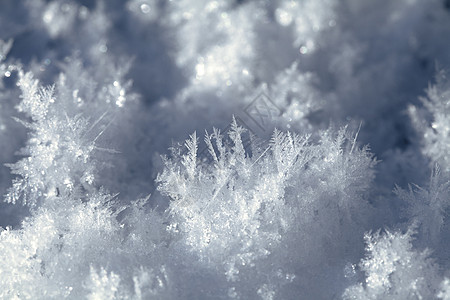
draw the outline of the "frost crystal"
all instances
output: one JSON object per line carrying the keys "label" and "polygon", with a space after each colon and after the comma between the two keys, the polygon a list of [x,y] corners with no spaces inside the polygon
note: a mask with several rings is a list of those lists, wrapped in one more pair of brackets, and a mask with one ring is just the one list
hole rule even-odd
{"label": "frost crystal", "polygon": [[87,299],[92,300],[101,300],[116,299],[116,296],[119,289],[120,277],[112,272],[109,274],[102,268],[99,275],[91,265],[90,274],[90,280],[86,284],[86,288],[91,292],[87,295]]}
{"label": "frost crystal", "polygon": [[395,191],[399,198],[406,202],[408,206],[407,211],[408,218],[413,223],[419,226],[422,239],[425,241],[429,241],[435,245],[439,240],[441,230],[444,224],[444,219],[446,210],[450,205],[450,182],[445,182],[438,166],[435,166],[429,182],[429,187],[426,189],[416,185],[412,186],[410,184],[408,191],[402,189],[397,187]]}
{"label": "frost crystal", "polygon": [[[178,224],[176,233],[184,242],[188,251],[193,251],[206,266],[222,265],[224,274],[229,282],[239,281],[241,274],[264,268],[261,262],[270,255],[277,255],[290,234],[301,234],[301,226],[310,226],[324,218],[336,211],[344,212],[348,219],[339,223],[350,222],[353,207],[364,206],[358,203],[357,195],[367,189],[371,179],[368,175],[374,162],[367,150],[357,148],[344,127],[336,136],[327,131],[323,133],[318,144],[311,143],[309,136],[299,136],[289,132],[285,133],[275,130],[271,141],[261,148],[253,146],[251,154],[243,148],[242,135],[245,129],[238,126],[234,118],[229,135],[232,144],[228,144],[217,128],[210,134],[206,131],[205,140],[214,163],[208,165],[200,162],[196,159],[197,139],[195,132],[186,143],[187,154],[178,155],[176,150],[173,158],[164,158],[166,168],[157,178],[159,185],[158,189],[172,200],[169,209],[172,223]],[[276,292],[265,285],[257,292],[264,298],[271,299]],[[272,271],[275,279],[279,269]],[[280,286],[290,281],[280,280]],[[297,188],[299,182],[303,183],[301,189]],[[321,218],[315,217],[318,210]],[[319,237],[323,233],[317,228]],[[289,260],[289,255],[282,260]],[[283,262],[278,267],[285,267]]]}
{"label": "frost crystal", "polygon": [[429,157],[434,163],[438,163],[442,167],[444,171],[450,171],[450,117],[450,88],[445,73],[442,72],[438,74],[436,86],[429,86],[426,98],[421,98],[424,108],[419,108],[412,106],[409,107],[409,112],[416,129],[422,136],[423,146],[423,153]]}
{"label": "frost crystal", "polygon": [[404,234],[397,232],[386,231],[384,234],[376,233],[372,235],[371,233],[365,235],[367,256],[361,261],[360,266],[361,270],[364,271],[366,276],[364,285],[361,283],[347,288],[343,296],[344,299],[432,299],[436,294],[437,288],[436,284],[438,276],[437,268],[432,262],[427,251],[419,252],[413,249],[411,242],[413,232],[409,231]]}
{"label": "frost crystal", "polygon": [[96,150],[95,142],[98,136],[93,138],[93,127],[89,127],[88,121],[80,115],[69,116],[69,112],[65,110],[64,103],[55,99],[54,87],[44,88],[40,87],[38,81],[34,79],[31,73],[25,73],[19,72],[20,79],[18,84],[22,91],[22,101],[17,108],[31,118],[31,123],[21,121],[30,131],[30,137],[27,147],[22,150],[22,154],[27,156],[16,163],[9,165],[13,173],[21,176],[13,181],[13,186],[6,196],[7,202],[15,203],[20,200],[24,204],[33,206],[47,197],[58,197],[75,193],[80,194],[79,188],[90,190],[88,179],[81,183],[80,179],[91,177],[95,169],[95,161],[91,159],[92,152]]}

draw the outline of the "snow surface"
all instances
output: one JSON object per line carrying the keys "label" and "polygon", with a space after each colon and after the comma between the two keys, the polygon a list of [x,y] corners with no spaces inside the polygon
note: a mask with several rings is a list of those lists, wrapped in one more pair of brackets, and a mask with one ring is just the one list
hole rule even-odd
{"label": "snow surface", "polygon": [[22,0],[3,0],[0,4],[0,190],[4,201],[0,205],[0,299],[450,299],[450,116],[450,53],[450,1],[446,0],[214,0]]}

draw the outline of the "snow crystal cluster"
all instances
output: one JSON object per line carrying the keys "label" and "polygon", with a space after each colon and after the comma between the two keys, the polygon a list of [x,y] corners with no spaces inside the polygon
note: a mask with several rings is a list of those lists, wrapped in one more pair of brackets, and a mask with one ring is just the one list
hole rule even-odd
{"label": "snow crystal cluster", "polygon": [[450,2],[446,0],[278,0],[274,1],[256,0],[95,0],[4,0],[0,10],[0,299],[450,299],[450,80],[447,76],[450,66]]}

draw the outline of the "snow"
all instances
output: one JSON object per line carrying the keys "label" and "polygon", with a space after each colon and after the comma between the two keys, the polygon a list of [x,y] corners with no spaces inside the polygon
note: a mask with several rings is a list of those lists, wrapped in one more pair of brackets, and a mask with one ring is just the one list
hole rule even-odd
{"label": "snow", "polygon": [[63,0],[4,0],[0,9],[0,163],[0,190],[4,201],[0,205],[0,299],[449,299],[450,113],[449,56],[450,12],[447,0],[304,0],[300,1],[150,0],[105,1]]}

